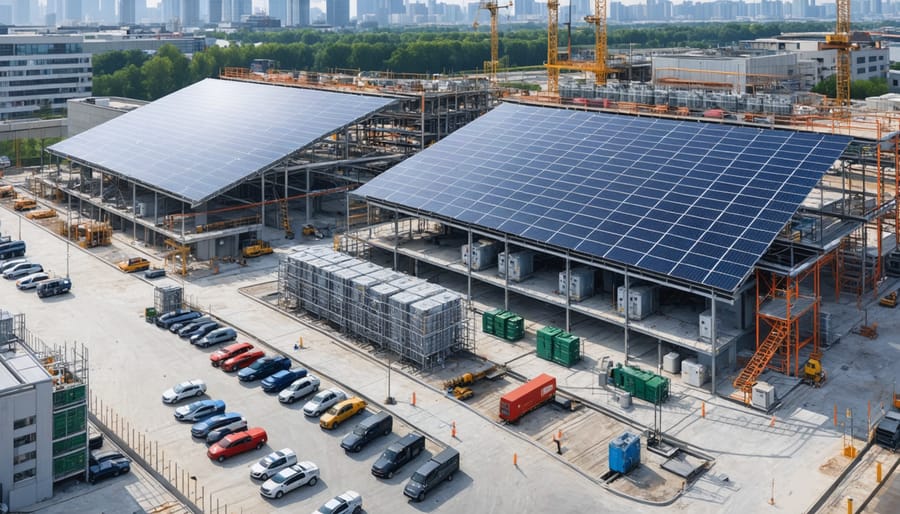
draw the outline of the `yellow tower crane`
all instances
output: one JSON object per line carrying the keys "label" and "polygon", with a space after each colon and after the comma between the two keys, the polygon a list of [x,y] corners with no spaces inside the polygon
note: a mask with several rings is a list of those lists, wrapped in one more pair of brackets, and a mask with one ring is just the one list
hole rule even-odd
{"label": "yellow tower crane", "polygon": [[[481,0],[479,7],[481,9],[488,10],[490,14],[491,42],[491,60],[484,63],[484,72],[489,75],[491,81],[496,82],[499,65],[499,46],[498,25],[497,16],[500,9],[508,8],[512,6],[512,2],[501,5],[495,0]],[[477,29],[477,21],[474,28]]]}
{"label": "yellow tower crane", "polygon": [[595,25],[595,58],[593,62],[579,62],[571,61],[571,54],[568,61],[560,62],[558,58],[558,11],[559,5],[558,0],[548,0],[548,56],[546,66],[548,70],[548,93],[553,94],[558,94],[559,88],[559,74],[561,69],[583,70],[594,73],[596,85],[606,84],[607,76],[611,71],[607,65],[607,0],[594,0],[594,14],[584,17],[585,22]]}
{"label": "yellow tower crane", "polygon": [[823,48],[828,49],[833,49],[837,50],[836,69],[836,102],[838,109],[838,113],[842,118],[849,113],[850,97],[851,67],[850,51],[851,47],[850,18],[850,0],[836,0],[836,9],[837,15],[835,32],[826,36],[826,42]]}

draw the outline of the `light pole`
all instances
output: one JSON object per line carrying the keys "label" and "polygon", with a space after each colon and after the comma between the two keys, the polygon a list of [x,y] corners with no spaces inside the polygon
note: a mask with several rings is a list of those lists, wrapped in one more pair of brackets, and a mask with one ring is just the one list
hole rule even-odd
{"label": "light pole", "polygon": [[392,358],[392,355],[389,350],[388,356],[387,373],[387,395],[385,400],[385,404],[392,405],[396,403],[395,399],[391,396],[391,384],[390,380],[391,376]]}

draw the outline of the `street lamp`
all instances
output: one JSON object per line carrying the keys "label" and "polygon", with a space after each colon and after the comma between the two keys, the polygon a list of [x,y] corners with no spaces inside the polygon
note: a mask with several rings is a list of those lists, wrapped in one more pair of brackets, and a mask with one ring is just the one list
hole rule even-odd
{"label": "street lamp", "polygon": [[387,378],[387,395],[385,400],[385,404],[392,405],[396,403],[396,400],[392,397],[391,392],[391,384],[390,380],[391,376],[392,358],[392,354],[388,350]]}

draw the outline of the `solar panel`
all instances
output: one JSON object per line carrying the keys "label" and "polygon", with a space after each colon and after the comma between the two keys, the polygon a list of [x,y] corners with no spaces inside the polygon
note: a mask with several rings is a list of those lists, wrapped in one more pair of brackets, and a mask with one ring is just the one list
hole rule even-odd
{"label": "solar panel", "polygon": [[163,190],[197,205],[230,188],[256,173],[270,167],[288,155],[337,130],[387,106],[394,99],[213,79],[206,79],[52,146],[50,152],[115,172],[143,184]]}
{"label": "solar panel", "polygon": [[849,137],[519,105],[505,103],[431,147],[388,170],[357,190],[356,194],[425,211],[722,290],[733,291],[742,283],[780,230],[849,142]]}

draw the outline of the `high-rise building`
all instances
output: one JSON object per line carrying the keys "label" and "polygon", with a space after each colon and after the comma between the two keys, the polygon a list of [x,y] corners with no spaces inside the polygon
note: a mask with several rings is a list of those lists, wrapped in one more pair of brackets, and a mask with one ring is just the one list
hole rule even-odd
{"label": "high-rise building", "polygon": [[180,11],[179,16],[182,26],[195,27],[200,25],[200,0],[180,0]]}
{"label": "high-rise building", "polygon": [[118,19],[120,24],[125,25],[133,25],[136,21],[135,12],[136,0],[119,0]]}
{"label": "high-rise building", "polygon": [[91,55],[83,50],[83,35],[0,35],[0,68],[5,71],[0,85],[0,120],[31,116],[38,111],[47,110],[54,112],[63,112],[67,99],[91,96]]}
{"label": "high-rise building", "polygon": [[208,9],[208,19],[210,23],[220,23],[223,19],[223,0],[209,0]]}
{"label": "high-rise building", "polygon": [[286,8],[286,18],[282,22],[283,26],[310,26],[310,0],[288,0]]}
{"label": "high-rise building", "polygon": [[33,24],[31,6],[31,0],[15,0],[12,6],[12,23],[18,25],[28,25]]}
{"label": "high-rise building", "polygon": [[349,25],[350,15],[350,4],[349,0],[326,0],[326,24],[336,27],[341,27]]}
{"label": "high-rise building", "polygon": [[287,17],[287,0],[268,0],[268,6],[267,13],[269,17],[276,18],[282,21],[282,25],[286,25],[285,24]]}
{"label": "high-rise building", "polygon": [[83,17],[82,8],[82,0],[65,0],[64,5],[65,14],[63,19],[66,23],[73,24],[81,23]]}
{"label": "high-rise building", "polygon": [[99,10],[98,21],[99,21],[105,24],[113,24],[119,22],[116,13],[117,0],[100,0],[99,5]]}

